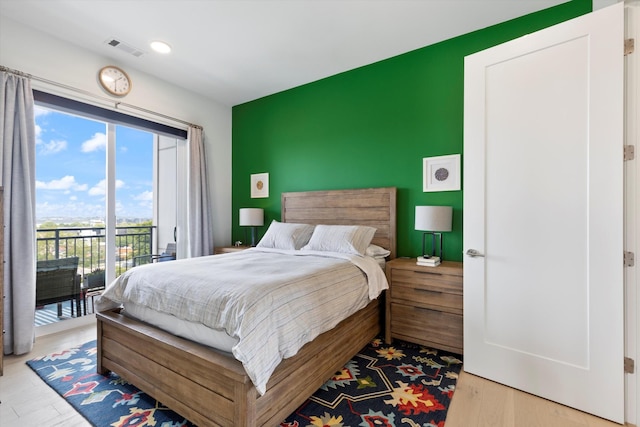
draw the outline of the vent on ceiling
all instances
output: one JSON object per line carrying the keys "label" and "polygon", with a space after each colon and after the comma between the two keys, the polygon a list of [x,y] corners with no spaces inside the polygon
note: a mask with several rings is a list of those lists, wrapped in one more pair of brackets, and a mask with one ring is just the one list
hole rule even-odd
{"label": "vent on ceiling", "polygon": [[115,38],[109,38],[105,43],[115,48],[123,51],[136,57],[142,56],[145,52]]}

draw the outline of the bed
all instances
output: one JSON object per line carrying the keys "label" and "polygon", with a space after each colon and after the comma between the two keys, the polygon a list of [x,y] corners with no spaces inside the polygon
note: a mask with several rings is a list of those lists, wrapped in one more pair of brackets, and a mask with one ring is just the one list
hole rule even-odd
{"label": "bed", "polygon": [[[227,354],[206,346],[171,334],[151,325],[124,315],[117,309],[97,313],[98,329],[98,371],[103,374],[113,371],[199,426],[271,426],[278,425],[354,355],[381,331],[381,302],[378,298],[302,347],[295,356],[283,360],[269,378],[264,394],[259,394],[241,363]],[[372,243],[388,249],[392,259],[396,254],[396,188],[373,188],[364,189],[283,193],[281,197],[282,207],[282,223],[295,223],[346,225],[365,225],[377,228]]]}

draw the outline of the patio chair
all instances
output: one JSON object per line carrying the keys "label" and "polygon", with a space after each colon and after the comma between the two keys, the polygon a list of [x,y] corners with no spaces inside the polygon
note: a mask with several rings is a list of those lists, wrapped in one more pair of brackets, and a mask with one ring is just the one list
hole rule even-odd
{"label": "patio chair", "polygon": [[98,269],[93,271],[84,277],[84,282],[82,286],[82,297],[85,315],[89,313],[87,301],[91,300],[92,313],[94,310],[94,297],[101,295],[105,288],[105,271],[101,269]]}
{"label": "patio chair", "polygon": [[81,282],[80,277],[77,273],[79,257],[70,257],[66,258],[41,261],[37,261],[36,280],[36,306],[42,306],[55,303],[58,303],[58,317],[62,317],[62,310],[61,303],[65,301],[71,301],[71,314],[74,315],[74,301],[78,316],[81,315],[80,303],[81,295]]}
{"label": "patio chair", "polygon": [[150,254],[137,256],[133,258],[133,267],[154,262],[162,262],[174,260],[176,259],[176,242],[172,242],[168,243],[163,253],[159,254]]}

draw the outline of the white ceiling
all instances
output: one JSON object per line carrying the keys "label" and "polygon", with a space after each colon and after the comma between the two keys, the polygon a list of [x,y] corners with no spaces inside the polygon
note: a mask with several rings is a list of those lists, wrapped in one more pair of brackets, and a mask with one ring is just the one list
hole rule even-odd
{"label": "white ceiling", "polygon": [[[145,72],[230,106],[242,103],[381,60],[561,3],[567,0],[162,0],[0,0],[0,14],[111,59],[124,67]],[[114,37],[146,53],[140,57],[135,57],[104,43]],[[174,48],[170,55],[161,55],[151,51],[148,44],[155,39],[165,40]]]}

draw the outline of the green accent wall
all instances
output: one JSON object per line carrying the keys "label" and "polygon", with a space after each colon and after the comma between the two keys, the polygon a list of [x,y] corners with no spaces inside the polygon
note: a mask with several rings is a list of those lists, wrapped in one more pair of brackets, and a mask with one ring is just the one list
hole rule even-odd
{"label": "green accent wall", "polygon": [[[238,226],[238,209],[242,207],[261,207],[265,209],[265,226],[258,231],[261,237],[272,219],[280,220],[280,196],[282,192],[396,186],[398,190],[397,204],[398,256],[416,256],[421,252],[422,232],[414,231],[414,206],[419,205],[448,205],[454,208],[453,231],[444,235],[444,259],[462,261],[462,219],[463,191],[422,192],[422,158],[460,153],[464,163],[463,142],[463,64],[464,56],[592,11],[591,0],[574,0],[567,3],[340,74],[233,107],[232,118],[232,239],[245,241],[245,230]],[[269,172],[269,197],[251,199],[250,194],[250,174]]]}

